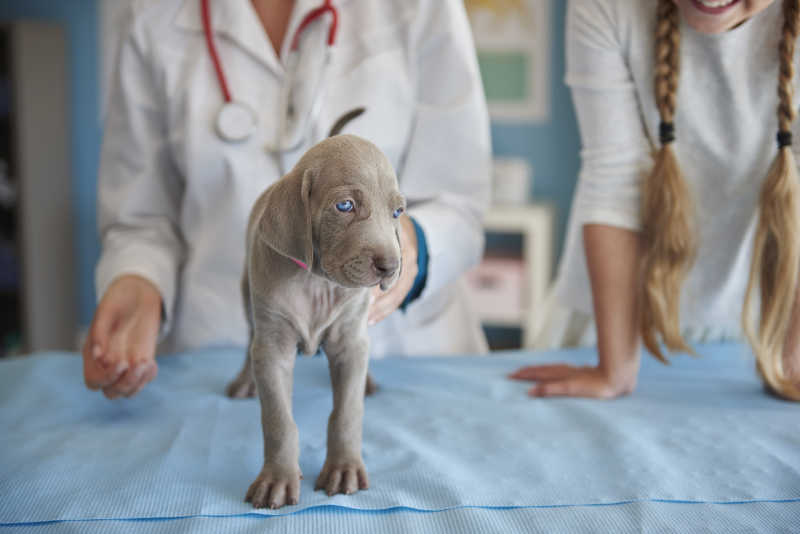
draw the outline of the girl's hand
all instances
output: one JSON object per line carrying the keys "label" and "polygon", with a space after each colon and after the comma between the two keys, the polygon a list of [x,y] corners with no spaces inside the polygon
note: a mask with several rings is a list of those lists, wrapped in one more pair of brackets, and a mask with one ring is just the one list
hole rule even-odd
{"label": "girl's hand", "polygon": [[122,396],[128,397],[134,395],[158,374],[155,359],[155,351],[161,317],[161,295],[153,284],[139,276],[127,275],[115,280],[100,301],[83,348],[84,378],[88,388],[94,390],[101,389],[107,398],[112,399]]}
{"label": "girl's hand", "polygon": [[578,367],[566,364],[551,364],[524,367],[511,374],[509,378],[517,380],[530,380],[538,383],[528,390],[529,396],[538,397],[567,396],[609,399],[629,394],[635,389],[638,366],[632,366],[632,370],[619,370],[613,374],[592,366]]}
{"label": "girl's hand", "polygon": [[600,225],[585,225],[583,229],[587,261],[592,289],[593,304],[598,336],[599,366],[577,367],[563,364],[531,366],[519,370],[509,376],[514,379],[537,381],[536,385],[529,390],[529,395],[539,397],[562,396],[587,397],[608,399],[631,393],[635,388],[640,359],[638,335],[637,292],[638,268],[640,264],[639,239],[638,235],[628,230]]}
{"label": "girl's hand", "polygon": [[795,291],[795,296],[791,312],[789,325],[781,355],[784,378],[785,382],[781,385],[771,384],[767,381],[762,369],[762,363],[757,359],[756,371],[762,381],[767,392],[785,400],[800,401],[800,286]]}
{"label": "girl's hand", "polygon": [[369,326],[383,320],[401,305],[412,288],[418,272],[417,257],[418,253],[416,233],[414,226],[411,220],[406,214],[402,214],[399,219],[400,225],[400,238],[402,258],[400,275],[395,283],[385,293],[378,285],[372,289],[372,301],[369,309],[368,320]]}
{"label": "girl's hand", "polygon": [[800,353],[790,353],[784,352],[783,358],[784,358],[783,364],[787,379],[791,381],[799,390],[800,388]]}

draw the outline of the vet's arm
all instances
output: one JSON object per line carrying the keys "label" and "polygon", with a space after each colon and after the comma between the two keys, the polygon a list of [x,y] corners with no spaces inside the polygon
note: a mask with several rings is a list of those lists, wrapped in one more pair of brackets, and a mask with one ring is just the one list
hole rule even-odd
{"label": "vet's arm", "polygon": [[400,170],[400,186],[408,201],[408,213],[418,225],[425,240],[427,256],[427,274],[422,282],[417,300],[423,301],[453,282],[480,259],[483,248],[482,218],[489,201],[491,153],[488,116],[469,26],[462,2],[455,0],[424,2],[425,12],[417,13],[411,31],[412,36],[410,54],[414,62],[414,72],[417,98],[414,125],[403,166]]}
{"label": "vet's arm", "polygon": [[[156,63],[145,28],[131,15],[119,51],[105,126],[98,185],[98,217],[103,251],[96,272],[96,292],[101,299],[83,352],[88,386],[103,389],[107,396],[134,394],[143,384],[143,380],[153,376],[155,345],[163,309],[165,331],[172,314],[178,269],[183,253],[177,222],[181,189],[169,155],[162,95],[157,89],[153,73]],[[153,306],[153,289],[158,297],[157,305]]]}

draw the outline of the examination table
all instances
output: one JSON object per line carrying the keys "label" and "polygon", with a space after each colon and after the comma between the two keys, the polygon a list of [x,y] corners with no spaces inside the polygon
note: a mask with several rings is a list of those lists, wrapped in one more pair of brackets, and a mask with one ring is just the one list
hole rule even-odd
{"label": "examination table", "polygon": [[637,390],[630,396],[610,401],[579,399],[533,399],[525,395],[530,383],[509,381],[506,375],[524,364],[563,361],[585,365],[597,358],[592,350],[502,353],[481,357],[401,358],[372,361],[370,369],[381,389],[365,403],[363,454],[372,485],[366,492],[330,497],[312,488],[325,456],[326,424],[332,405],[327,360],[323,357],[297,358],[294,376],[294,413],[300,435],[300,464],[304,477],[299,504],[276,510],[255,510],[242,499],[263,464],[259,401],[227,399],[222,392],[243,361],[242,349],[217,348],[159,358],[159,377],[134,398],[110,401],[84,387],[80,358],[74,354],[52,353],[0,360],[0,530],[15,533],[220,532],[371,533],[713,531],[800,532],[800,405],[768,396],[755,374],[752,356],[743,344],[697,346],[701,359],[679,354],[668,367],[644,355]]}

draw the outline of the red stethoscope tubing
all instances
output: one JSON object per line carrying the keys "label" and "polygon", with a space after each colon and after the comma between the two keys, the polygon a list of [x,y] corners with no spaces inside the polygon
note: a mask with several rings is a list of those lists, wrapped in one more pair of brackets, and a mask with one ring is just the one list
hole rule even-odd
{"label": "red stethoscope tubing", "polygon": [[335,42],[338,23],[338,13],[336,9],[332,4],[332,0],[324,0],[322,5],[314,9],[305,16],[298,27],[293,38],[291,49],[292,51],[297,50],[299,43],[299,37],[303,30],[315,20],[327,13],[331,13],[332,19],[328,34],[327,45],[332,46]]}
{"label": "red stethoscope tubing", "polygon": [[202,20],[208,51],[213,63],[223,96],[226,103],[232,102],[232,98],[228,87],[226,78],[216,48],[211,28],[211,24],[209,4],[209,0],[201,0]]}
{"label": "red stethoscope tubing", "polygon": [[[212,61],[224,99],[226,103],[232,102],[232,98],[213,37],[209,5],[209,0],[201,0],[202,22],[208,51]],[[317,19],[327,13],[331,14],[332,19],[328,34],[327,45],[332,46],[335,42],[338,23],[338,13],[331,0],[324,0],[322,5],[312,10],[303,18],[292,39],[291,51],[297,50],[301,33],[308,26]]]}

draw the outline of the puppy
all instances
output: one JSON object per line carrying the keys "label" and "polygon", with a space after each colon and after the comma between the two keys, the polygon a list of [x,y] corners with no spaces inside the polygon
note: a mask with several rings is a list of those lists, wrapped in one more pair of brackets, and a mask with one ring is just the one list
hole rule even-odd
{"label": "puppy", "polygon": [[287,175],[267,189],[256,202],[248,223],[246,265],[241,287],[250,329],[249,350],[241,373],[228,387],[229,396],[250,396],[256,388],[260,399],[265,458],[263,468],[247,492],[246,500],[258,508],[276,508],[298,502],[300,482],[298,431],[292,417],[292,370],[297,352],[313,355],[321,345],[329,361],[334,404],[328,425],[326,460],[315,485],[329,494],[349,494],[369,486],[361,451],[364,392],[369,388],[367,372],[369,347],[367,324],[370,288],[379,284],[385,291],[396,281],[402,268],[398,219],[406,207],[393,168],[382,152],[374,144],[353,135],[336,135],[312,147]]}

